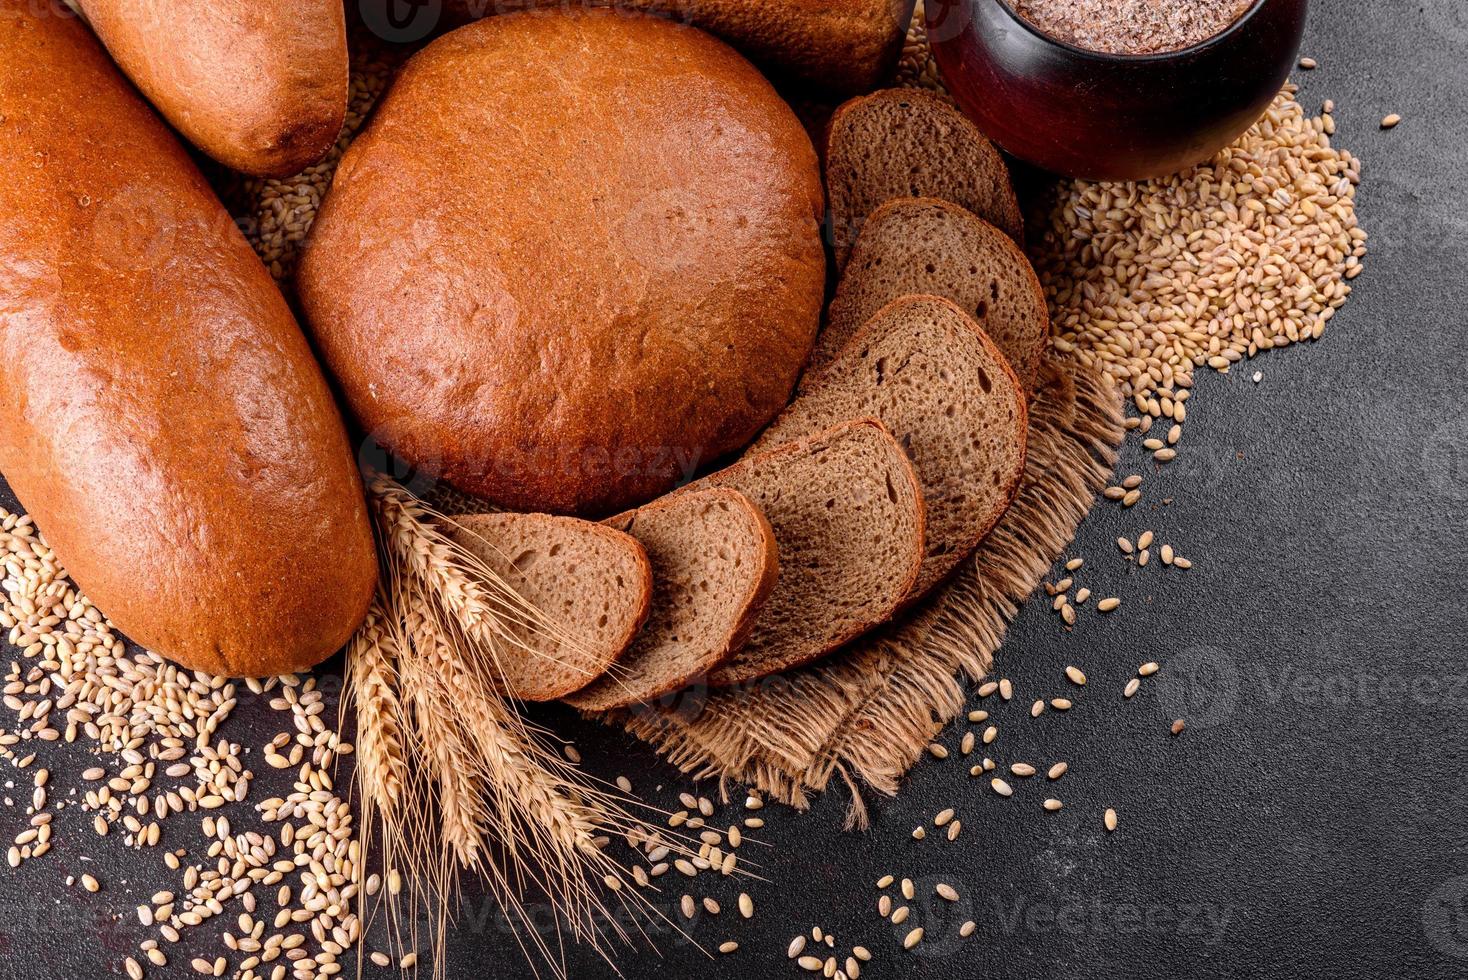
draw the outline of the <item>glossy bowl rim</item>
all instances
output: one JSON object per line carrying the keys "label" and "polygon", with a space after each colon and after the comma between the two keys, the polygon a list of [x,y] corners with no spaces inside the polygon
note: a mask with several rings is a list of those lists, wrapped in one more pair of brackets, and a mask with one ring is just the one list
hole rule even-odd
{"label": "glossy bowl rim", "polygon": [[1222,44],[1255,17],[1271,0],[1255,0],[1254,4],[1222,31],[1189,47],[1169,51],[1133,54],[1098,51],[1076,45],[1046,33],[1018,13],[1008,0],[978,0],[997,5],[1007,17],[1039,40],[1069,53],[1093,60],[1110,63],[1143,65],[1164,62],[1203,52],[1218,44]]}

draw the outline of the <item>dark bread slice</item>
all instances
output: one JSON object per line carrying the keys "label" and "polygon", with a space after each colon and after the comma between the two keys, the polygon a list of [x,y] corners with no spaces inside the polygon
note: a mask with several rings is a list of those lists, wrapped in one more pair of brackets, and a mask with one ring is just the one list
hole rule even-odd
{"label": "dark bread slice", "polygon": [[568,696],[607,672],[629,648],[648,614],[653,590],[651,565],[641,544],[629,535],[592,522],[539,514],[492,513],[458,516],[445,528],[454,540],[475,555],[553,623],[560,635],[525,629],[519,638],[526,648],[501,652],[500,663],[508,693],[527,701],[550,701]]}
{"label": "dark bread slice", "polygon": [[891,200],[876,210],[866,222],[838,288],[812,358],[812,371],[837,356],[861,327],[886,305],[904,295],[927,294],[948,298],[975,319],[1008,359],[1027,391],[1033,391],[1049,333],[1049,317],[1043,289],[1026,255],[996,227],[949,201],[931,198]]}
{"label": "dark bread slice", "polygon": [[829,126],[826,153],[826,172],[834,248],[838,269],[843,267],[867,217],[886,201],[900,197],[937,197],[952,201],[996,225],[1018,244],[1023,245],[1023,220],[1006,163],[989,141],[963,113],[935,93],[906,88],[884,90],[848,101],[836,110]]}
{"label": "dark bread slice", "polygon": [[760,508],[772,526],[779,549],[780,577],[743,648],[710,675],[709,686],[728,686],[812,662],[892,617],[915,583],[923,558],[925,513],[921,489],[910,461],[886,429],[873,418],[846,422],[765,453],[750,456],[675,493],[686,494],[713,487],[731,487],[744,493]]}
{"label": "dark bread slice", "polygon": [[617,672],[606,675],[565,699],[578,709],[600,711],[653,700],[688,686],[724,663],[745,643],[779,576],[778,550],[772,527],[749,497],[731,488],[712,488],[670,496],[603,522],[635,537],[645,548],[653,567],[654,593],[649,617],[630,650],[620,659]]}
{"label": "dark bread slice", "polygon": [[1017,494],[1025,463],[1027,416],[1025,392],[1001,351],[966,313],[948,300],[932,296],[911,296],[898,299],[880,311],[755,443],[754,452],[809,435],[840,419],[870,414],[883,422],[910,456],[922,485],[927,514],[925,559],[908,604],[940,584],[992,529]]}

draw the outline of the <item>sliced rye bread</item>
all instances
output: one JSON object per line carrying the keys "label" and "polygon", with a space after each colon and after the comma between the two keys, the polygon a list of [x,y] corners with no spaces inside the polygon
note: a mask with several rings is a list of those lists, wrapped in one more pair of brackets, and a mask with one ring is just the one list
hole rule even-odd
{"label": "sliced rye bread", "polygon": [[996,227],[953,203],[933,198],[909,198],[890,201],[877,209],[866,222],[835,295],[811,360],[812,372],[838,355],[863,324],[889,303],[903,295],[926,294],[948,298],[974,318],[1005,355],[1028,393],[1035,389],[1042,356],[1049,342],[1049,318],[1045,293],[1026,255]]}
{"label": "sliced rye bread", "polygon": [[925,513],[921,490],[914,469],[899,445],[877,420],[865,418],[847,422],[765,453],[749,456],[674,493],[684,494],[711,487],[732,487],[748,495],[771,523],[779,549],[780,577],[743,648],[709,676],[709,686],[718,687],[749,681],[811,662],[888,620],[898,610],[916,580],[923,558]]}
{"label": "sliced rye bread", "polygon": [[999,152],[962,112],[936,94],[922,89],[887,89],[848,101],[836,110],[829,125],[825,163],[835,255],[838,269],[843,267],[867,217],[886,201],[901,197],[938,197],[955,202],[997,226],[1019,245],[1023,245],[1023,220],[1007,166]]}
{"label": "sliced rye bread", "polygon": [[650,615],[634,643],[618,664],[618,670],[602,677],[564,700],[581,710],[600,711],[648,702],[697,682],[728,660],[746,641],[779,576],[778,550],[772,527],[752,501],[735,489],[723,487],[672,495],[603,522],[636,538],[644,546],[653,567],[654,592]]}
{"label": "sliced rye bread", "polygon": [[457,516],[445,528],[452,538],[482,561],[560,630],[557,636],[525,628],[519,638],[528,649],[511,648],[500,656],[507,692],[525,701],[552,701],[576,692],[611,669],[632,643],[649,612],[653,592],[652,569],[643,546],[631,536],[593,522],[540,514],[493,513]]}
{"label": "sliced rye bread", "polygon": [[771,425],[750,450],[757,452],[806,436],[844,418],[867,415],[881,420],[912,459],[922,486],[927,516],[925,557],[908,606],[943,581],[992,529],[1017,494],[1025,463],[1027,416],[1025,392],[1001,351],[961,308],[935,295],[902,297],[882,309]]}

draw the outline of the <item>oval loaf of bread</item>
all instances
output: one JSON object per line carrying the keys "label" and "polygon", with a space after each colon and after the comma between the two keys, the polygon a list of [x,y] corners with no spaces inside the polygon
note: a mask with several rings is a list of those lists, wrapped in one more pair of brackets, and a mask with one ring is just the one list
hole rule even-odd
{"label": "oval loaf of bread", "polygon": [[508,512],[458,516],[444,530],[534,608],[550,619],[556,633],[516,626],[520,646],[507,645],[500,653],[498,666],[503,676],[507,693],[525,701],[547,701],[565,697],[613,670],[647,618],[653,591],[652,569],[646,551],[636,539],[610,527],[566,517]]}
{"label": "oval loaf of bread", "polygon": [[649,619],[617,670],[565,699],[574,706],[586,710],[602,711],[656,699],[700,681],[730,658],[744,644],[778,579],[778,548],[770,524],[747,496],[730,488],[711,488],[663,497],[644,507],[604,522],[633,536],[645,546],[653,568],[654,592]]}
{"label": "oval loaf of bread", "polygon": [[[778,74],[836,92],[851,93],[869,90],[886,78],[898,58],[916,0],[676,0],[621,0],[620,9],[644,10],[677,17],[720,36],[756,62]],[[565,7],[564,0],[444,0],[444,10],[459,20],[514,10]]]}
{"label": "oval loaf of bread", "polygon": [[6,270],[0,314],[0,469],[82,591],[130,638],[187,667],[223,675],[264,676],[306,669],[340,648],[364,617],[375,586],[377,565],[357,468],[325,380],[279,291],[183,148],[127,83],[79,19],[27,0],[0,0],[0,223],[0,264]]}
{"label": "oval loaf of bread", "polygon": [[1026,458],[1027,414],[1025,392],[1003,354],[970,317],[948,300],[932,296],[910,296],[893,301],[868,322],[835,359],[821,371],[751,449],[755,452],[812,434],[839,420],[867,414],[880,420],[907,451],[922,485],[927,514],[925,559],[908,605],[940,584],[995,526],[1017,494]]}
{"label": "oval loaf of bread", "polygon": [[193,144],[224,165],[251,174],[278,177],[292,176],[321,159],[336,140],[343,122],[348,98],[348,57],[343,0],[149,0],[76,0],[80,8],[117,63],[162,114]]}

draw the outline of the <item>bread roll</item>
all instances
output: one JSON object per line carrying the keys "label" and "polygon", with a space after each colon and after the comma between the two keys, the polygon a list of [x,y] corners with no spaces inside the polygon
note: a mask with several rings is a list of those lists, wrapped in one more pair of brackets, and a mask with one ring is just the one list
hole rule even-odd
{"label": "bread roll", "polygon": [[751,64],[714,37],[685,25],[636,14],[575,10],[509,14],[480,21],[437,39],[410,61],[344,158],[311,234],[297,277],[298,293],[319,347],[363,427],[409,462],[505,509],[597,515],[644,503],[747,442],[784,406],[814,341],[824,293],[823,196],[814,149],[795,115]]}
{"label": "bread roll", "polygon": [[348,60],[343,0],[76,0],[81,9],[117,63],[162,114],[193,144],[225,165],[250,174],[279,177],[294,175],[322,158],[335,141],[343,123],[348,93]]}
{"label": "bread roll", "polygon": [[308,345],[269,277],[182,147],[127,83],[77,18],[31,0],[0,0],[0,195],[0,469],[82,591],[130,638],[185,666],[225,675],[269,675],[308,667],[340,648],[364,616],[375,583],[376,563],[360,483],[342,423]]}
{"label": "bread roll", "polygon": [[[840,93],[855,93],[869,90],[884,81],[895,64],[912,17],[915,0],[617,0],[618,9],[647,10],[698,26],[723,38],[755,61],[784,75]],[[446,13],[460,20],[530,8],[567,7],[569,0],[443,0]],[[606,6],[608,0],[580,0],[586,6]]]}

